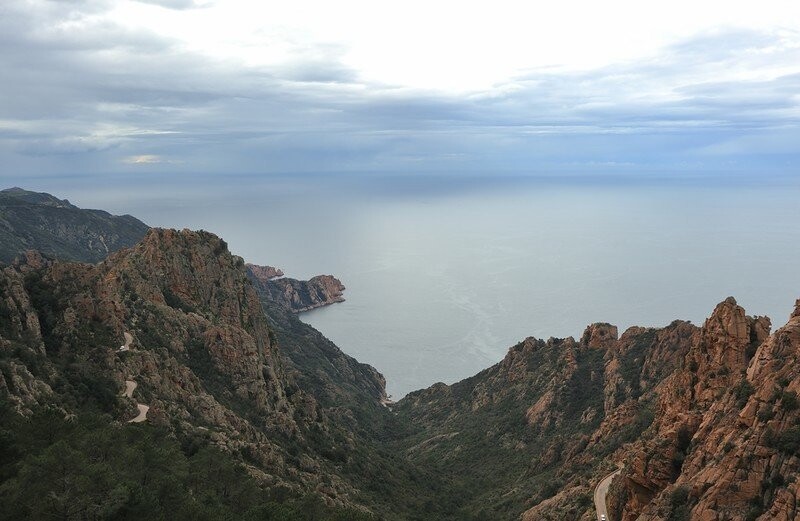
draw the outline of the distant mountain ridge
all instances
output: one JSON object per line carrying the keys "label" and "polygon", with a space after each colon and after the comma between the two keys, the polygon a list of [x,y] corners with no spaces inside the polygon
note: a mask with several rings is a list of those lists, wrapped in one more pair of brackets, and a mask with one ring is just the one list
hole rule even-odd
{"label": "distant mountain ridge", "polygon": [[96,263],[107,257],[109,253],[132,246],[141,240],[149,229],[148,225],[130,215],[116,216],[104,211],[81,209],[66,200],[61,200],[49,194],[34,192],[16,187],[0,191],[0,262],[10,263],[19,255],[30,249],[36,250],[60,259]]}
{"label": "distant mountain ridge", "polygon": [[[0,262],[10,263],[29,250],[36,250],[48,256],[63,260],[97,263],[116,251],[135,246],[145,235],[151,227],[130,215],[116,216],[102,210],[82,209],[72,204],[66,199],[60,199],[48,193],[31,191],[18,187],[0,190]],[[344,287],[339,280],[330,275],[320,275],[306,281],[289,278],[275,279],[284,275],[283,271],[275,267],[247,264],[248,274],[259,292],[263,297],[283,305],[297,313],[344,301],[342,294]]]}

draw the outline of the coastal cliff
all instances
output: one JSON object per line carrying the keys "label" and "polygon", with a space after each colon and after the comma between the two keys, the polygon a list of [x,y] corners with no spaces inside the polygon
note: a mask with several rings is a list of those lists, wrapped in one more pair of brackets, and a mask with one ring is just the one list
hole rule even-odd
{"label": "coastal cliff", "polygon": [[248,271],[248,275],[252,278],[260,282],[266,282],[275,278],[284,276],[284,272],[279,268],[268,266],[263,266],[247,263],[246,267]]}
{"label": "coastal cliff", "polygon": [[291,278],[275,278],[283,276],[283,272],[275,268],[248,264],[248,275],[257,291],[266,299],[280,304],[293,312],[298,313],[344,301],[343,291],[346,289],[340,280],[331,275],[318,275],[307,281],[303,281]]}

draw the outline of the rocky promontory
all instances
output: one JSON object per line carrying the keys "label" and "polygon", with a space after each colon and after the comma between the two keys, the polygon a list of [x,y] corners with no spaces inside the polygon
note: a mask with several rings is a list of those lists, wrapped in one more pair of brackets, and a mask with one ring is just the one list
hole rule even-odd
{"label": "rocky promontory", "polygon": [[279,268],[268,266],[264,266],[248,263],[246,265],[248,275],[257,280],[264,282],[268,281],[272,279],[284,276],[284,272]]}
{"label": "rocky promontory", "polygon": [[289,278],[266,278],[264,274],[269,273],[269,267],[254,266],[261,269],[253,269],[252,265],[248,265],[248,275],[256,289],[263,298],[279,304],[297,313],[344,301],[343,292],[345,287],[340,280],[331,275],[318,275],[306,281]]}

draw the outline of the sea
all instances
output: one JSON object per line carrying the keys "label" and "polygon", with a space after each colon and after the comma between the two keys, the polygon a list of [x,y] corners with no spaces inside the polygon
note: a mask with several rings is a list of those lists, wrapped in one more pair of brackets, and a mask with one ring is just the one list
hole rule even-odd
{"label": "sea", "polygon": [[303,279],[319,274],[333,274],[344,283],[346,301],[302,314],[300,318],[323,333],[348,354],[377,368],[387,378],[387,391],[395,399],[438,382],[454,383],[499,362],[511,346],[528,337],[579,337],[588,323],[609,321],[622,331],[633,325],[661,327],[679,318],[701,325],[717,303],[732,295],[750,314],[771,316],[774,327],[784,324],[800,295],[800,182],[792,178],[762,178],[754,176],[568,176],[342,175],[302,175],[150,176],[35,180],[26,188],[47,191],[83,207],[132,214],[152,226],[210,230],[224,238],[233,252],[250,262],[281,267],[288,276]]}

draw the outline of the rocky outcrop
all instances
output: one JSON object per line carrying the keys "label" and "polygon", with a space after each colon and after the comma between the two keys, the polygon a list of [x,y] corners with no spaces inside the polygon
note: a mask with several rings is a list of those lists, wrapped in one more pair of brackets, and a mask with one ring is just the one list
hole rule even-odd
{"label": "rocky outcrop", "polygon": [[631,400],[649,399],[657,385],[673,372],[680,364],[691,345],[692,339],[698,330],[696,326],[684,321],[675,321],[667,327],[659,329],[651,328],[632,327],[625,331],[618,341],[610,345],[605,369],[604,396],[604,409],[607,414],[611,413],[615,408]]}
{"label": "rocky outcrop", "polygon": [[38,250],[61,259],[95,263],[122,248],[134,246],[145,234],[150,227],[131,216],[115,216],[100,210],[85,210],[45,193],[30,192],[19,188],[0,190],[0,262],[10,263],[19,255],[30,249]]}
{"label": "rocky outcrop", "polygon": [[[324,494],[332,504],[358,504],[353,481],[335,468],[347,452],[365,443],[352,411],[356,406],[362,418],[390,414],[378,403],[384,395],[382,377],[371,367],[347,359],[334,345],[327,346],[326,356],[294,344],[292,361],[277,346],[278,337],[247,274],[243,260],[230,254],[224,241],[207,232],[151,229],[137,246],[117,252],[96,266],[52,260],[33,253],[0,271],[0,393],[23,415],[36,406],[56,406],[70,413],[76,404],[98,399],[104,412],[122,421],[136,416],[136,402],[121,396],[126,381],[137,381],[137,401],[149,404],[148,422],[215,445],[238,458],[245,457],[264,486]],[[325,394],[315,387],[321,370],[332,373]],[[119,350],[127,332],[132,335],[134,349]],[[295,327],[307,334],[314,330],[298,322]],[[367,446],[357,450],[367,457],[371,449]],[[272,309],[286,319],[292,313]],[[298,378],[299,371],[316,377]],[[377,455],[374,465],[383,464]]]}
{"label": "rocky outcrop", "polygon": [[592,348],[606,348],[614,344],[618,338],[618,331],[617,327],[607,323],[597,323],[587,326],[581,338],[581,343]]}
{"label": "rocky outcrop", "polygon": [[250,276],[258,292],[266,299],[277,303],[296,313],[306,311],[335,303],[344,301],[343,292],[345,287],[338,279],[330,275],[322,275],[316,276],[307,281],[302,281],[290,278],[269,279],[265,281],[251,272]]}
{"label": "rocky outcrop", "polygon": [[769,318],[748,316],[732,297],[720,303],[701,328],[680,320],[660,329],[633,327],[617,338],[615,327],[604,323],[589,326],[579,342],[569,339],[527,340],[512,348],[501,363],[453,386],[441,384],[409,395],[394,407],[399,415],[422,430],[408,441],[408,458],[424,462],[452,475],[459,486],[483,491],[479,499],[468,498],[460,505],[464,513],[482,512],[486,518],[511,519],[521,512],[523,519],[594,519],[591,496],[595,484],[619,464],[622,470],[609,491],[608,504],[613,518],[627,521],[693,519],[710,521],[792,519],[799,515],[796,477],[800,472],[800,375],[800,314],[796,308],[787,325],[770,335]]}
{"label": "rocky outcrop", "polygon": [[284,276],[284,272],[278,268],[270,266],[262,266],[249,263],[245,265],[250,277],[260,282],[264,283],[272,279]]}
{"label": "rocky outcrop", "polygon": [[[16,315],[26,317],[27,326],[8,336],[25,342],[40,329],[45,350],[60,357],[84,356],[92,352],[100,370],[106,370],[122,383],[128,374],[139,374],[139,384],[176,417],[193,418],[211,423],[227,415],[223,402],[241,399],[263,414],[281,417],[280,423],[290,430],[294,428],[286,395],[281,360],[270,340],[269,329],[257,296],[246,278],[241,259],[231,256],[222,240],[208,233],[151,229],[139,245],[115,254],[96,266],[50,261],[44,264],[34,255],[32,264],[22,263],[6,270],[7,280],[23,277],[24,314],[18,307]],[[122,357],[114,356],[111,350],[120,344],[126,331],[131,331],[139,348]],[[216,396],[204,378],[209,373],[226,378],[230,384]],[[18,285],[5,301],[20,293]]]}
{"label": "rocky outcrop", "polygon": [[[456,485],[468,490],[481,489],[480,497],[465,496],[460,508],[464,515],[480,512],[485,519],[514,519],[524,513],[524,519],[579,519],[591,505],[591,482],[585,478],[585,469],[595,469],[598,476],[609,473],[600,455],[610,454],[631,437],[636,437],[647,425],[647,405],[630,400],[623,389],[631,389],[634,376],[638,387],[646,357],[644,348],[639,362],[621,360],[636,341],[649,347],[655,341],[649,330],[629,332],[624,347],[616,338],[616,328],[606,324],[591,325],[579,343],[572,338],[541,340],[529,338],[512,348],[501,362],[471,378],[450,386],[439,384],[426,390],[411,393],[393,407],[401,418],[421,428],[420,434],[408,440],[408,458],[433,466],[443,473],[455,476]],[[617,397],[623,404],[606,413],[604,404],[608,374],[613,374],[620,390]],[[631,367],[630,374],[607,368]],[[582,477],[577,477],[574,468],[584,469]]]}
{"label": "rocky outcrop", "polygon": [[747,519],[794,519],[796,515],[797,487],[790,476],[797,476],[800,439],[797,393],[800,388],[800,378],[795,369],[800,351],[800,317],[793,315],[785,326],[769,336],[769,320],[765,317],[748,317],[734,299],[730,298],[720,304],[695,337],[682,365],[659,388],[659,409],[649,435],[633,444],[625,456],[626,465],[619,484],[615,511],[623,520],[699,519],[713,521]]}

